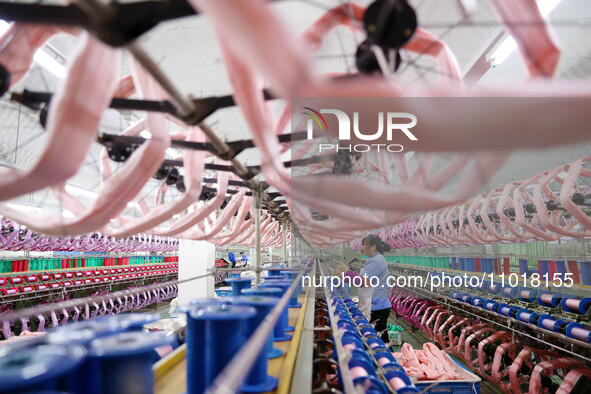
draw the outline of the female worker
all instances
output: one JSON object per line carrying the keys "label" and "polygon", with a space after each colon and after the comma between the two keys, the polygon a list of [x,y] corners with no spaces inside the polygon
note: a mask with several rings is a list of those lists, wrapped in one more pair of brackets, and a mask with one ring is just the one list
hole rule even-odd
{"label": "female worker", "polygon": [[[382,335],[382,339],[386,344],[389,342],[387,328],[387,323],[391,307],[391,303],[388,297],[388,289],[387,284],[388,270],[386,261],[382,253],[391,250],[390,245],[386,244],[376,234],[368,234],[362,241],[364,254],[369,257],[364,266],[360,274],[351,270],[343,263],[339,263],[339,270],[343,272],[352,279],[355,276],[361,276],[366,275],[367,279],[365,285],[366,289],[373,289],[373,294],[371,294],[371,309],[370,322],[376,323],[375,328],[377,332],[385,331]],[[370,285],[369,279],[373,277],[378,278],[373,280],[374,287]],[[339,275],[336,271],[335,274]]]}

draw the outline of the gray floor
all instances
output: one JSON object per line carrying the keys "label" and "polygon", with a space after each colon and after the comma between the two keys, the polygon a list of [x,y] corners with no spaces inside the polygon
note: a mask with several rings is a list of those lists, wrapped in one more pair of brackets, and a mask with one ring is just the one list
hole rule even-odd
{"label": "gray floor", "polygon": [[[430,342],[429,338],[425,334],[418,330],[413,331],[411,325],[405,320],[396,318],[395,312],[391,312],[389,319],[390,324],[402,326],[404,329],[402,338],[404,342],[411,344],[416,349],[422,349],[424,343]],[[481,377],[481,394],[502,394],[503,392],[498,386]],[[399,346],[392,347],[396,353],[402,348]],[[459,361],[465,365],[458,357],[453,357]]]}

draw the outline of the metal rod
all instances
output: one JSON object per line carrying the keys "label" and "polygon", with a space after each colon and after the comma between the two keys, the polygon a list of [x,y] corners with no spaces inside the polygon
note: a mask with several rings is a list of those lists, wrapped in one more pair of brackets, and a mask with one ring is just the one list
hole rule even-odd
{"label": "metal rod", "polygon": [[260,280],[261,268],[262,264],[261,259],[261,230],[260,226],[261,202],[261,197],[260,190],[254,190],[254,196],[253,200],[254,208],[255,230],[255,265],[256,267],[255,272],[256,278],[255,282],[258,287]]}
{"label": "metal rod", "polygon": [[286,263],[286,267],[290,265],[288,263],[287,248],[287,221],[285,220],[283,220],[283,243],[284,259]]}
{"label": "metal rod", "polygon": [[209,394],[227,394],[239,392],[240,387],[250,371],[259,354],[267,342],[270,334],[292,295],[305,270],[303,268],[300,273],[293,282],[290,288],[280,299],[265,319],[257,328],[248,341],[230,361],[206,391]]}

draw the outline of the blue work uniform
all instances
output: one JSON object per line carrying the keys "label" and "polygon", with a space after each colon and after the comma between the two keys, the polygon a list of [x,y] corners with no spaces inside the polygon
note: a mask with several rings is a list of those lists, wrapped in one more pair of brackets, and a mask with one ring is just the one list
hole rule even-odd
{"label": "blue work uniform", "polygon": [[389,289],[387,285],[387,280],[389,273],[385,259],[381,253],[377,252],[366,262],[360,275],[367,274],[368,280],[373,276],[379,278],[379,284],[373,289],[371,310],[373,311],[391,308],[391,303],[389,299]]}
{"label": "blue work uniform", "polygon": [[235,263],[236,263],[236,259],[234,253],[230,251],[228,255],[228,258],[230,262]]}

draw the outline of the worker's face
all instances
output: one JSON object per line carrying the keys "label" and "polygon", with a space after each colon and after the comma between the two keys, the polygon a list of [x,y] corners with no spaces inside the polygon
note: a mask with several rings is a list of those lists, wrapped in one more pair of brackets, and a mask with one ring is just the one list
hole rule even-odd
{"label": "worker's face", "polygon": [[370,245],[367,242],[363,244],[363,252],[366,256],[370,257],[374,255],[372,254],[375,254],[376,249],[375,245]]}

